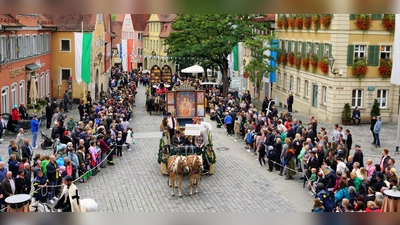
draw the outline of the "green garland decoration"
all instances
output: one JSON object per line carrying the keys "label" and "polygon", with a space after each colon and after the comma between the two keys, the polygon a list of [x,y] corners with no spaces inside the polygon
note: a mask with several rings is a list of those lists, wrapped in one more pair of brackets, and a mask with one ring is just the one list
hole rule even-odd
{"label": "green garland decoration", "polygon": [[216,162],[216,157],[215,153],[213,149],[213,146],[211,134],[212,133],[208,132],[208,138],[209,144],[206,146],[208,146],[210,151],[209,150],[210,154],[207,152],[207,148],[205,152],[206,154],[206,156],[210,164],[215,164]]}
{"label": "green garland decoration", "polygon": [[158,163],[161,164],[162,160],[162,154],[163,156],[162,149],[164,145],[162,138],[160,140],[159,146],[158,159]]}

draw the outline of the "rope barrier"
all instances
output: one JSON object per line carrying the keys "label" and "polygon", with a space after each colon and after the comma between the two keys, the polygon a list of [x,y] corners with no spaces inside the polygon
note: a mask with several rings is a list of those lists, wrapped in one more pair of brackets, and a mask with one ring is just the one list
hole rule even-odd
{"label": "rope barrier", "polygon": [[[94,167],[89,170],[85,173],[73,181],[71,182],[74,183],[78,181],[83,177],[92,171],[98,168],[101,164],[107,160],[107,157],[112,154],[112,151],[110,151],[110,153],[106,155],[106,157],[98,164]],[[47,186],[44,188],[46,188],[46,192],[48,192],[48,188],[58,188],[63,186],[63,184],[59,185],[57,185]],[[29,194],[32,198],[34,194],[37,190],[38,191],[44,187],[38,187],[40,188],[35,189],[31,194]],[[6,206],[2,208],[1,207],[0,211],[4,211],[4,209],[7,209],[7,206]]]}

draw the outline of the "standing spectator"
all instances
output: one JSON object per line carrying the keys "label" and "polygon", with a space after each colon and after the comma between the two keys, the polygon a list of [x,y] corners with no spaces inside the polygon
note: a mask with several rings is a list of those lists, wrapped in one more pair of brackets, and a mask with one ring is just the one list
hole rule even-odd
{"label": "standing spectator", "polygon": [[84,120],[83,119],[85,107],[84,105],[84,101],[82,101],[84,100],[80,101],[80,103],[78,107],[78,111],[80,116],[80,121]]}
{"label": "standing spectator", "polygon": [[25,119],[24,120],[28,119],[28,115],[27,110],[23,103],[21,103],[19,109],[19,114],[21,115],[21,119]]}
{"label": "standing spectator", "polygon": [[[2,161],[0,161],[0,184],[1,182],[4,178],[5,178],[8,171],[6,167],[5,166],[4,162]],[[0,202],[1,204],[1,200]]]}
{"label": "standing spectator", "polygon": [[12,176],[12,172],[8,171],[10,172],[7,172],[6,177],[1,183],[1,188],[3,192],[3,199],[7,199],[6,198],[15,194],[16,194],[16,183],[14,177]]}
{"label": "standing spectator", "polygon": [[2,114],[0,114],[0,144],[3,140],[3,138],[2,138],[4,130],[7,126],[6,125],[3,120]]}
{"label": "standing spectator", "polygon": [[106,168],[106,165],[107,161],[106,163],[107,151],[108,153],[110,149],[106,142],[104,140],[104,135],[99,135],[99,145],[101,152],[101,159],[102,163],[101,164],[101,168]]}
{"label": "standing spectator", "polygon": [[382,149],[382,156],[380,161],[380,165],[381,171],[377,171],[383,173],[384,173],[385,169],[388,165],[389,163],[389,159],[392,158],[388,155],[389,151],[387,148],[383,148],[385,149]]}
{"label": "standing spectator", "polygon": [[364,167],[363,160],[363,153],[360,148],[361,148],[360,145],[355,145],[355,151],[353,159],[354,162],[358,162],[360,164],[360,168],[363,167]]}
{"label": "standing spectator", "polygon": [[376,138],[374,132],[374,127],[377,121],[377,119],[375,115],[371,118],[371,123],[370,130],[373,137],[373,142],[370,144],[375,144],[376,142]]}
{"label": "standing spectator", "polygon": [[64,111],[67,112],[68,112],[68,107],[70,103],[69,94],[68,95],[68,90],[65,90],[64,97]]}
{"label": "standing spectator", "polygon": [[367,162],[367,166],[365,168],[367,172],[367,178],[370,180],[375,171],[375,165],[373,165],[373,163],[372,159],[368,159]]}
{"label": "standing spectator", "polygon": [[9,167],[8,169],[10,173],[11,171],[11,173],[14,178],[18,175],[19,165],[20,163],[16,160],[16,156],[13,154],[11,154],[8,162]]}
{"label": "standing spectator", "polygon": [[25,138],[24,135],[24,131],[22,127],[21,129],[20,127],[19,132],[15,140],[15,141],[17,145],[18,149],[21,149],[24,143]]}
{"label": "standing spectator", "polygon": [[13,123],[17,124],[21,119],[21,117],[19,116],[21,116],[19,112],[17,104],[16,106],[15,104],[12,110],[12,114],[11,115]]}
{"label": "standing spectator", "polygon": [[57,183],[59,175],[59,168],[56,162],[56,157],[53,155],[50,156],[50,161],[47,165],[46,167],[47,171],[47,175],[49,183],[49,191],[48,189],[50,203],[52,204],[55,202],[53,201],[58,201],[58,198],[55,196],[56,192],[55,188],[51,186],[53,186],[57,185]]}
{"label": "standing spectator", "polygon": [[381,116],[377,116],[377,120],[375,125],[374,126],[373,132],[375,137],[374,143],[373,143],[376,147],[380,147],[380,142],[379,135],[381,128],[382,124],[381,120]]}
{"label": "standing spectator", "polygon": [[29,140],[27,137],[24,141],[24,145],[22,147],[22,158],[27,158],[29,163],[32,159],[33,153],[32,147],[29,144]]}
{"label": "standing spectator", "polygon": [[225,124],[227,129],[228,135],[231,135],[233,130],[233,120],[230,114],[227,114],[224,119],[224,124]]}
{"label": "standing spectator", "polygon": [[26,180],[24,170],[19,170],[17,177],[15,178],[16,188],[16,194],[29,194]]}
{"label": "standing spectator", "polygon": [[358,126],[360,126],[360,122],[361,118],[359,108],[357,107],[356,106],[352,113],[352,117],[353,123],[352,125],[355,125],[355,121],[357,118],[358,122]]}
{"label": "standing spectator", "polygon": [[294,98],[292,94],[289,94],[289,97],[287,99],[288,111],[291,115],[292,111],[292,106],[294,102]]}
{"label": "standing spectator", "polygon": [[37,114],[34,114],[32,120],[30,122],[31,126],[32,138],[32,146],[35,150],[36,149],[38,148],[36,144],[37,136],[39,129],[40,121],[39,123]]}
{"label": "standing spectator", "polygon": [[39,171],[38,169],[37,176],[36,176],[33,181],[34,189],[33,195],[34,193],[34,198],[38,201],[43,202],[41,203],[46,203],[47,199],[46,189],[48,182],[47,178],[40,169]]}
{"label": "standing spectator", "polygon": [[48,101],[46,108],[46,128],[49,129],[50,129],[53,115],[53,108],[50,101],[49,103]]}

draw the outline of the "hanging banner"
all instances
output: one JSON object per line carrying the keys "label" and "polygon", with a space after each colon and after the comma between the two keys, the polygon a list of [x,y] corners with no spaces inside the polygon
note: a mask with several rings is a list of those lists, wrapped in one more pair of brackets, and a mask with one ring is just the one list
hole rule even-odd
{"label": "hanging banner", "polygon": [[[277,53],[278,47],[278,40],[273,40],[270,45],[271,50],[270,52],[272,59],[270,61],[270,66],[274,68],[276,68]],[[271,71],[269,76],[270,80],[270,83],[276,82],[276,70],[272,72]]]}

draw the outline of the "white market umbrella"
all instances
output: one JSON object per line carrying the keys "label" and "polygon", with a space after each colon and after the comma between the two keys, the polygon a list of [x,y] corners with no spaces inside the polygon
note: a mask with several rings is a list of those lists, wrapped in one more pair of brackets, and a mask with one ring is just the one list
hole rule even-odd
{"label": "white market umbrella", "polygon": [[38,98],[38,94],[36,85],[35,78],[31,78],[31,83],[29,96],[31,99],[33,105],[33,103],[36,104],[36,99]]}
{"label": "white market umbrella", "polygon": [[181,70],[182,73],[204,73],[204,68],[198,65],[194,65],[194,66],[189,67]]}

